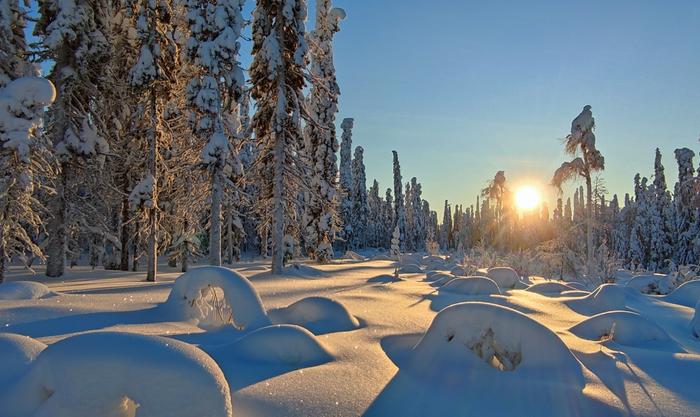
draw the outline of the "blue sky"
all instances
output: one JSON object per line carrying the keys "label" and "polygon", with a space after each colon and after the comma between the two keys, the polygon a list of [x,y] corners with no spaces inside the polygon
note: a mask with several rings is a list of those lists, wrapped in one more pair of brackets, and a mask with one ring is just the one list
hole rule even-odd
{"label": "blue sky", "polygon": [[[368,180],[378,179],[383,190],[391,185],[391,149],[398,149],[405,181],[416,175],[423,184],[424,196],[441,214],[443,201],[470,204],[486,182],[498,170],[504,170],[513,187],[525,183],[546,187],[552,173],[565,158],[559,140],[567,134],[571,121],[586,103],[591,105],[596,118],[598,146],[606,158],[605,180],[610,191],[622,194],[631,190],[633,174],[651,175],[655,147],[661,147],[671,187],[677,173],[672,151],[679,146],[699,150],[700,122],[700,1],[694,0],[521,1],[337,0],[335,4],[346,9],[348,16],[335,40],[335,58],[337,73],[342,92],[338,122],[344,117],[355,117],[354,144],[364,146]],[[313,21],[313,1],[308,14]]]}

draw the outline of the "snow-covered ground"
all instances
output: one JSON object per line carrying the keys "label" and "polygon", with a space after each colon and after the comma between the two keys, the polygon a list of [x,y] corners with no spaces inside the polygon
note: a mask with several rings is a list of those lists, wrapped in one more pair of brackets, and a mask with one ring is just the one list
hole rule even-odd
{"label": "snow-covered ground", "polygon": [[[9,282],[33,280],[49,287],[12,285],[4,293],[0,284],[0,383],[0,415],[19,415],[91,417],[102,407],[109,410],[99,415],[155,417],[178,415],[227,416],[231,407],[234,416],[584,416],[700,416],[700,325],[693,321],[697,299],[696,286],[686,284],[681,292],[665,296],[643,294],[636,286],[610,285],[590,292],[536,278],[514,281],[508,270],[484,271],[489,278],[462,277],[450,284],[454,263],[413,257],[405,261],[394,279],[397,266],[389,260],[363,260],[358,256],[325,266],[305,265],[289,268],[287,276],[271,276],[266,262],[241,262],[234,269],[252,283],[231,272],[193,269],[172,291],[179,273],[163,264],[159,283],[146,283],[144,273],[105,271],[77,267],[59,281],[12,269]],[[440,276],[429,271],[445,264]],[[25,335],[33,339],[9,336],[2,333]],[[134,337],[116,332],[139,333]]]}

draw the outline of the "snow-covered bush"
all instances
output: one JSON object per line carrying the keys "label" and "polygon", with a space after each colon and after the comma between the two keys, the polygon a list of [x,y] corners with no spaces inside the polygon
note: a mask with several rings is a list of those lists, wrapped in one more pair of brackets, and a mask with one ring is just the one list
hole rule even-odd
{"label": "snow-covered bush", "polygon": [[663,295],[668,294],[675,289],[671,279],[666,275],[655,274],[653,275],[641,275],[635,276],[626,283],[624,287],[629,288],[644,294],[652,294]]}
{"label": "snow-covered bush", "polygon": [[299,326],[283,324],[284,325],[267,326],[256,330],[246,335],[233,343],[217,347],[211,351],[216,358],[218,352],[226,357],[235,356],[250,361],[261,363],[274,363],[292,366],[312,366],[321,364],[332,360],[332,356],[328,351],[309,330]]}
{"label": "snow-covered bush", "polygon": [[584,381],[581,366],[560,338],[545,326],[515,310],[494,304],[479,302],[466,302],[452,305],[439,312],[422,338],[413,350],[409,370],[447,379],[453,373],[473,375],[479,380],[498,378],[520,378],[524,381],[531,380],[563,382],[583,389]]}
{"label": "snow-covered bush", "polygon": [[593,315],[608,311],[621,310],[625,308],[626,304],[626,294],[624,289],[617,285],[611,284],[603,284],[590,294],[581,298],[569,300],[566,302],[569,307],[578,312],[585,315]]}
{"label": "snow-covered bush", "polygon": [[272,322],[276,324],[292,324],[304,327],[315,334],[322,334],[326,333],[353,330],[359,327],[359,322],[347,309],[344,305],[337,301],[323,297],[308,297],[300,300],[284,308],[270,310],[268,314]]}
{"label": "snow-covered bush", "polygon": [[515,288],[518,283],[520,282],[520,278],[517,272],[513,269],[509,267],[494,267],[488,269],[487,276],[493,280],[498,284],[500,288],[505,289]]}
{"label": "snow-covered bush", "polygon": [[398,269],[398,272],[402,274],[408,274],[421,273],[424,271],[418,265],[414,264],[405,264]]}
{"label": "snow-covered bush", "polygon": [[51,345],[39,354],[32,367],[22,380],[0,396],[3,414],[8,417],[33,416],[69,417],[86,416],[193,417],[232,417],[232,408],[229,386],[218,365],[203,351],[186,343],[167,338],[126,333],[98,332],[69,337]]}
{"label": "snow-covered bush", "polygon": [[664,342],[670,340],[668,334],[660,327],[637,313],[626,311],[611,311],[602,313],[589,318],[574,326],[570,329],[572,333],[579,337],[590,340],[599,341],[609,341],[611,340],[623,345],[643,347],[649,345],[649,342]]}
{"label": "snow-covered bush", "polygon": [[446,291],[444,292],[456,293],[466,295],[484,295],[501,294],[499,287],[492,279],[485,277],[471,276],[463,278],[460,277],[452,279],[440,287],[440,292]]}
{"label": "snow-covered bush", "polygon": [[695,280],[693,281],[689,281],[681,285],[668,295],[664,297],[664,300],[673,303],[691,307],[695,306],[700,298],[700,280]]}
{"label": "snow-covered bush", "polygon": [[541,294],[557,294],[561,293],[565,291],[573,291],[577,289],[563,283],[557,282],[544,282],[542,283],[534,284],[525,289],[526,291]]}
{"label": "snow-covered bush", "polygon": [[45,285],[37,282],[27,281],[14,281],[12,282],[7,282],[0,284],[0,300],[25,300],[38,299],[50,296],[55,294]]}
{"label": "snow-covered bush", "polygon": [[38,341],[27,336],[8,333],[2,333],[0,336],[0,391],[5,391],[7,383],[13,383],[27,372],[31,364],[35,359],[46,347],[46,345]]}
{"label": "snow-covered bush", "polygon": [[182,275],[176,280],[168,298],[161,307],[165,313],[174,319],[183,321],[194,320],[202,327],[214,327],[226,325],[232,325],[239,329],[253,329],[270,324],[260,298],[251,283],[244,277],[235,271],[221,267],[200,267],[192,270]]}

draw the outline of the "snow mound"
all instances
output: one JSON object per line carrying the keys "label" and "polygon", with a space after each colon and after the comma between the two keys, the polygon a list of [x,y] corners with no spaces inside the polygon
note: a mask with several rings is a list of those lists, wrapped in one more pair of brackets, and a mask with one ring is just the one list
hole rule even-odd
{"label": "snow mound", "polygon": [[644,347],[648,342],[659,341],[666,341],[670,340],[668,334],[660,327],[637,313],[626,311],[609,311],[591,317],[572,327],[570,331],[577,336],[585,339],[597,341],[607,341],[612,340],[622,345]]}
{"label": "snow mound", "polygon": [[670,278],[666,275],[655,274],[653,275],[640,275],[632,277],[625,285],[626,288],[629,288],[644,294],[650,294],[665,295],[675,290]]}
{"label": "snow mound", "polygon": [[46,345],[30,337],[16,334],[4,333],[0,335],[0,388],[22,376],[29,368],[31,363],[46,347]]}
{"label": "snow mound", "polygon": [[309,297],[300,300],[284,308],[269,310],[268,315],[274,324],[292,324],[304,327],[315,334],[322,334],[334,332],[347,331],[357,329],[360,325],[358,320],[352,316],[345,306],[339,302],[325,297]]}
{"label": "snow mound", "polygon": [[695,311],[693,319],[691,323],[692,330],[695,337],[700,338],[700,301],[698,301],[698,303],[695,307]]}
{"label": "snow mound", "polygon": [[455,266],[450,270],[450,274],[454,275],[455,276],[459,276],[463,277],[467,275],[467,273],[465,269],[461,266]]}
{"label": "snow mound", "polygon": [[218,347],[214,350],[228,356],[233,354],[246,360],[261,363],[270,363],[294,366],[309,366],[318,365],[330,361],[333,357],[311,332],[300,326],[284,324],[269,326],[257,329],[231,344]]}
{"label": "snow mound", "polygon": [[603,284],[594,291],[584,297],[567,301],[569,307],[578,312],[585,315],[593,315],[608,311],[619,310],[624,309],[626,304],[626,297],[625,290],[619,286],[614,284]]}
{"label": "snow mound", "polygon": [[498,284],[500,288],[509,289],[515,288],[519,282],[520,278],[516,271],[509,267],[494,267],[487,270],[487,276],[493,280]]}
{"label": "snow mound", "polygon": [[471,277],[461,277],[455,278],[444,284],[440,289],[441,293],[443,291],[467,295],[484,295],[501,294],[499,287],[492,279],[484,277],[473,276]]}
{"label": "snow mound", "polygon": [[423,281],[429,282],[433,282],[455,278],[455,276],[451,274],[437,271],[430,271],[426,273],[426,277]]}
{"label": "snow mound", "polygon": [[401,254],[399,258],[399,264],[403,266],[404,265],[408,265],[413,264],[418,265],[422,264],[423,260],[423,257],[419,254]]}
{"label": "snow mound", "polygon": [[232,325],[239,329],[252,329],[265,326],[270,324],[260,298],[251,283],[244,277],[235,271],[221,267],[208,266],[193,269],[177,278],[168,298],[162,307],[174,320],[183,321],[195,320],[201,328],[212,328],[227,325]]}
{"label": "snow mound", "polygon": [[55,295],[46,285],[40,283],[29,281],[15,281],[13,282],[7,282],[0,284],[0,300],[25,300],[38,299],[50,296]]}
{"label": "snow mound", "polygon": [[345,254],[340,258],[342,259],[360,261],[364,261],[367,259],[366,258],[359,254],[353,251],[349,250],[345,252]]}
{"label": "snow mound", "polygon": [[47,347],[38,357],[29,373],[7,393],[8,397],[0,400],[8,417],[32,415],[58,417],[125,417],[129,416],[148,417],[232,417],[232,410],[229,386],[220,368],[207,354],[192,345],[167,338],[126,333],[98,332],[69,337]]}
{"label": "snow mound", "polygon": [[296,263],[290,265],[283,268],[282,275],[303,278],[316,278],[325,277],[328,275],[323,271],[318,269],[310,266]]}
{"label": "snow mound", "polygon": [[388,283],[404,281],[404,279],[395,276],[390,274],[381,274],[367,280],[368,283]]}
{"label": "snow mound", "polygon": [[520,377],[525,381],[535,379],[549,382],[560,379],[569,384],[582,388],[584,384],[581,366],[566,346],[556,334],[538,322],[515,310],[494,304],[479,302],[465,302],[452,305],[439,312],[423,337],[414,348],[409,366],[419,372],[436,373],[444,377],[452,373],[469,374],[475,382],[483,378],[498,377],[511,373]]}
{"label": "snow mound", "polygon": [[383,254],[377,254],[370,259],[373,261],[390,261],[394,260],[389,255]]}
{"label": "snow mound", "polygon": [[398,272],[402,274],[423,273],[423,271],[418,265],[414,264],[407,264],[400,267]]}
{"label": "snow mound", "polygon": [[664,300],[673,303],[691,307],[695,306],[700,300],[700,280],[692,280],[684,283],[677,288],[665,297]]}
{"label": "snow mound", "polygon": [[560,294],[565,291],[575,291],[575,288],[559,282],[545,282],[532,285],[525,289],[525,291],[541,294]]}

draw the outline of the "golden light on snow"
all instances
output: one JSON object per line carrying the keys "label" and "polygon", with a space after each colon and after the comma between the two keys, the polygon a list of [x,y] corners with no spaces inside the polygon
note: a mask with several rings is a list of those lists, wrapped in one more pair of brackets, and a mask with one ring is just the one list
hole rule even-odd
{"label": "golden light on snow", "polygon": [[515,202],[517,207],[521,210],[530,210],[536,207],[539,203],[541,199],[540,195],[537,189],[531,186],[523,186],[516,192],[515,197]]}

